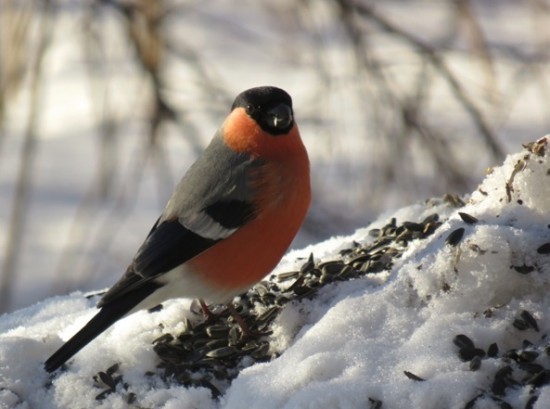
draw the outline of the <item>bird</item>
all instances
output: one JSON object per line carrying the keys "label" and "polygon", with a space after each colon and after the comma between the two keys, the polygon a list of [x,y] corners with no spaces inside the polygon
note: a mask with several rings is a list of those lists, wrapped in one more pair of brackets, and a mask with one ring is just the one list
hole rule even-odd
{"label": "bird", "polygon": [[308,155],[295,120],[291,96],[281,88],[270,86],[261,86],[242,91],[235,99],[227,116],[209,144],[190,167],[176,186],[164,209],[134,256],[122,277],[104,294],[97,304],[98,311],[88,323],[46,360],[43,368],[50,373],[58,369],[83,348],[117,321],[139,310],[152,308],[171,298],[185,297],[221,304],[246,291],[272,271],[284,255],[303,223],[311,202],[310,165]]}

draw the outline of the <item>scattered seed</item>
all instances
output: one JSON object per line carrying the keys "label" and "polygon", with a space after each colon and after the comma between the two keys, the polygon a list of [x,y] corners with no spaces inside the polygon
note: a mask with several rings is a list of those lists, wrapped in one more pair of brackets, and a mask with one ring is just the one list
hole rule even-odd
{"label": "scattered seed", "polygon": [[464,409],[473,409],[476,401],[480,398],[484,396],[484,394],[479,394],[469,401],[468,401],[464,407]]}
{"label": "scattered seed", "polygon": [[535,404],[539,397],[538,395],[533,395],[535,396],[531,396],[526,403],[525,408],[526,409],[533,409]]}
{"label": "scattered seed", "polygon": [[154,345],[157,344],[161,344],[168,343],[174,340],[174,336],[168,333],[167,333],[165,334],[164,334],[152,341],[153,346]]}
{"label": "scattered seed", "polygon": [[300,269],[300,273],[302,273],[302,274],[307,272],[314,268],[314,258],[313,253],[310,253],[310,255],[307,261],[302,266]]}
{"label": "scattered seed", "polygon": [[276,277],[279,282],[281,282],[296,278],[297,277],[301,274],[300,273],[299,271],[290,271],[292,272],[278,273]]}
{"label": "scattered seed", "polygon": [[467,224],[474,224],[478,222],[478,219],[475,217],[469,214],[462,212],[458,212],[459,215],[463,221]]}
{"label": "scattered seed", "polygon": [[522,146],[530,152],[540,157],[544,156],[547,144],[547,142],[546,138],[540,138],[539,140],[522,145]]}
{"label": "scattered seed", "polygon": [[377,238],[381,235],[381,230],[376,228],[374,229],[369,230],[368,234],[372,237]]}
{"label": "scattered seed", "polygon": [[152,313],[160,311],[163,309],[163,305],[161,304],[159,304],[153,307],[148,309],[148,313]]}
{"label": "scattered seed", "polygon": [[518,359],[523,362],[531,362],[535,360],[539,355],[540,354],[536,351],[521,351],[518,355]]}
{"label": "scattered seed", "polygon": [[129,393],[126,400],[128,404],[133,404],[136,400],[136,394],[132,392],[130,393]]}
{"label": "scattered seed", "polygon": [[98,380],[102,383],[109,388],[113,390],[116,388],[116,384],[114,380],[111,375],[105,372],[100,371],[97,375]]}
{"label": "scattered seed", "polygon": [[108,375],[112,375],[119,370],[119,363],[115,363],[105,371]]}
{"label": "scattered seed", "polygon": [[100,401],[105,399],[109,394],[113,393],[113,390],[111,389],[107,389],[96,395],[95,400],[96,400]]}
{"label": "scattered seed", "polygon": [[528,323],[529,326],[539,332],[539,328],[536,320],[528,311],[524,310],[522,310],[520,314],[520,316],[524,321]]}
{"label": "scattered seed", "polygon": [[481,366],[482,361],[480,356],[479,355],[475,355],[470,362],[469,367],[471,371],[477,371]]}
{"label": "scattered seed", "polygon": [[206,356],[212,358],[225,358],[233,356],[237,354],[239,350],[235,347],[231,346],[226,346],[228,347],[224,347],[213,350],[206,353]]}
{"label": "scattered seed", "polygon": [[487,352],[487,356],[491,358],[496,358],[498,355],[499,350],[498,347],[497,343],[491,343],[493,344],[489,345]]}
{"label": "scattered seed", "polygon": [[220,325],[212,325],[207,327],[206,329],[206,333],[208,337],[213,338],[220,338],[225,337],[227,336],[229,332],[229,328],[228,326],[223,324],[218,324]]}
{"label": "scattered seed", "polygon": [[495,374],[493,383],[491,388],[492,392],[496,395],[503,396],[506,388],[512,384],[511,380],[511,376],[513,372],[512,366],[506,366],[499,369]]}
{"label": "scattered seed", "polygon": [[404,373],[407,377],[408,378],[415,381],[424,381],[426,380],[418,376],[413,373],[408,371],[404,371]]}
{"label": "scattered seed", "polygon": [[530,327],[529,322],[528,324],[525,320],[516,318],[513,322],[513,326],[517,329],[521,331],[529,329]]}
{"label": "scattered seed", "polygon": [[526,274],[530,273],[535,270],[535,268],[534,266],[530,266],[523,264],[525,265],[517,266],[512,266],[512,268],[516,271],[521,274]]}
{"label": "scattered seed", "polygon": [[536,363],[530,362],[520,362],[518,365],[520,369],[528,373],[528,374],[533,375],[537,374],[545,370],[544,366],[541,365]]}
{"label": "scattered seed", "polygon": [[458,347],[461,348],[467,348],[474,349],[475,347],[474,342],[467,336],[463,334],[459,334],[453,339],[453,343]]}
{"label": "scattered seed", "polygon": [[461,348],[458,353],[459,358],[463,361],[466,362],[470,361],[476,357],[480,357],[481,358],[485,357],[485,351],[479,348]]}
{"label": "scattered seed", "polygon": [[[340,250],[341,259],[316,262],[312,253],[297,270],[272,275],[269,280],[262,281],[232,301],[231,305],[245,321],[250,333],[243,340],[240,328],[229,315],[226,306],[210,305],[211,315],[206,321],[200,321],[203,315],[198,303],[191,304],[198,322],[193,325],[187,320],[180,334],[165,334],[155,340],[153,348],[160,361],[159,368],[164,379],[171,379],[183,385],[196,387],[201,385],[213,390],[213,394],[219,395],[220,391],[212,385],[212,379],[228,383],[238,375],[241,369],[254,363],[268,361],[274,358],[275,354],[264,335],[269,334],[271,325],[286,303],[308,297],[314,297],[323,286],[335,281],[344,281],[390,269],[395,259],[401,257],[410,240],[426,238],[442,225],[437,214],[433,213],[420,222],[403,222],[398,225],[394,217],[380,228],[370,232],[373,238],[364,244],[352,242],[349,248]],[[381,402],[373,400],[373,409],[379,409]],[[276,283],[284,283],[284,288],[280,288]],[[416,375],[411,374],[416,381]]]}
{"label": "scattered seed", "polygon": [[445,194],[443,198],[444,202],[445,202],[452,206],[457,208],[462,207],[466,204],[464,202],[458,195],[452,194]]}
{"label": "scattered seed", "polygon": [[382,401],[380,400],[374,399],[369,397],[368,399],[370,404],[370,405],[369,409],[381,409],[382,407]]}
{"label": "scattered seed", "polygon": [[550,383],[550,371],[546,369],[542,371],[535,374],[531,377],[526,380],[526,384],[536,386],[534,387],[539,387],[547,385]]}
{"label": "scattered seed", "polygon": [[537,253],[542,254],[550,254],[550,242],[546,242],[537,248]]}
{"label": "scattered seed", "polygon": [[462,240],[464,233],[465,229],[463,228],[458,228],[453,231],[449,234],[445,240],[446,244],[454,247],[455,246]]}

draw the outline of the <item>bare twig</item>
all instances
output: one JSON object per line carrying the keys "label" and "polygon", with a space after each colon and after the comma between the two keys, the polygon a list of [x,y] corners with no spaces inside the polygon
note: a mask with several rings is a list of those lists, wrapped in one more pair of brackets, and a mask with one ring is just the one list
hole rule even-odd
{"label": "bare twig", "polygon": [[437,50],[391,22],[376,12],[368,5],[350,0],[337,0],[347,7],[351,8],[361,16],[367,18],[379,25],[382,29],[406,42],[429,60],[447,83],[457,99],[469,114],[478,129],[490,151],[496,160],[501,160],[504,156],[504,152],[492,130],[481,112],[463,88],[460,82],[447,66],[440,54]]}

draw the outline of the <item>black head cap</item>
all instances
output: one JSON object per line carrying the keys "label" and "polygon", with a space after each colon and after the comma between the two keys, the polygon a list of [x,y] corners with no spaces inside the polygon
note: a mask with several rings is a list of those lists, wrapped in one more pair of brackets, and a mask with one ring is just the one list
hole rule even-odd
{"label": "black head cap", "polygon": [[270,86],[265,86],[248,89],[237,96],[232,106],[232,110],[238,107],[244,108],[250,117],[254,119],[262,129],[272,135],[279,135],[288,133],[294,124],[292,105],[292,100],[289,94],[285,91],[279,88]]}

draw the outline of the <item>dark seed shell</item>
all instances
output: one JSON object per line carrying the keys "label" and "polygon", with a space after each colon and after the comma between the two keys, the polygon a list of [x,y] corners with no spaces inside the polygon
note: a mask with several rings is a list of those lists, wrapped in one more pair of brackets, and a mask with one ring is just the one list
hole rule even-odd
{"label": "dark seed shell", "polygon": [[539,328],[536,320],[528,311],[524,310],[522,310],[520,314],[520,316],[524,321],[528,323],[530,327],[534,329],[538,332],[539,332]]}
{"label": "dark seed shell", "polygon": [[113,390],[116,388],[116,384],[114,380],[111,375],[101,371],[97,373],[99,379],[102,383],[108,387]]}
{"label": "dark seed shell", "polygon": [[369,397],[368,399],[370,404],[369,409],[382,409],[382,401],[380,400],[374,399]]}
{"label": "dark seed shell", "polygon": [[478,222],[478,219],[475,217],[469,214],[462,212],[458,212],[459,215],[464,222],[468,224],[474,224]]}
{"label": "dark seed shell", "polygon": [[471,371],[477,371],[481,366],[482,361],[480,356],[475,356],[470,362],[469,367]]}
{"label": "dark seed shell", "polygon": [[530,397],[526,403],[525,408],[526,409],[533,409],[534,405],[537,401],[539,397],[538,395],[534,395]]}
{"label": "dark seed shell", "polygon": [[481,358],[485,357],[485,351],[479,348],[461,348],[458,353],[459,358],[463,361],[466,362],[470,361],[476,357],[477,356]]}
{"label": "dark seed shell", "polygon": [[524,371],[532,375],[537,374],[545,370],[544,366],[541,365],[536,363],[530,362],[520,362],[519,364],[519,368]]}
{"label": "dark seed shell", "polygon": [[445,240],[446,244],[454,247],[455,246],[462,240],[465,230],[464,228],[458,228],[453,231],[449,234]]}
{"label": "dark seed shell", "polygon": [[238,349],[234,347],[230,346],[226,346],[228,347],[224,347],[213,350],[206,353],[206,356],[210,358],[224,358],[236,355],[238,353]]}
{"label": "dark seed shell", "polygon": [[120,364],[119,363],[115,363],[105,371],[107,374],[111,375],[118,371],[119,369]]}
{"label": "dark seed shell", "polygon": [[310,253],[310,256],[309,256],[307,261],[304,263],[300,269],[300,273],[305,273],[309,271],[315,267],[313,253]]}
{"label": "dark seed shell", "polygon": [[510,376],[513,372],[512,366],[506,366],[499,369],[495,374],[493,383],[491,388],[492,392],[496,395],[503,396],[506,388],[512,384]]}
{"label": "dark seed shell", "polygon": [[296,278],[297,277],[301,274],[300,273],[299,271],[292,271],[290,272],[280,273],[276,276],[278,281],[281,282]]}
{"label": "dark seed shell", "polygon": [[96,395],[95,400],[96,400],[100,401],[105,399],[108,395],[112,393],[114,391],[111,389],[107,389],[103,391],[100,394]]}
{"label": "dark seed shell", "polygon": [[519,353],[518,357],[520,361],[527,362],[531,362],[535,360],[539,355],[540,354],[536,351],[523,351]]}
{"label": "dark seed shell", "polygon": [[408,371],[404,371],[405,376],[410,379],[416,381],[424,381],[426,380],[418,376],[413,373]]}
{"label": "dark seed shell", "polygon": [[550,254],[550,242],[548,242],[543,244],[537,248],[537,253],[542,254]]}
{"label": "dark seed shell", "polygon": [[464,407],[464,409],[473,409],[476,401],[480,398],[484,396],[484,394],[479,394],[469,401],[468,401]]}
{"label": "dark seed shell", "polygon": [[513,326],[517,329],[521,331],[526,330],[530,328],[530,326],[525,320],[516,318],[513,322]]}
{"label": "dark seed shell", "polygon": [[453,340],[453,342],[457,347],[462,348],[469,348],[474,349],[475,347],[474,342],[467,336],[463,334],[457,334]]}
{"label": "dark seed shell", "polygon": [[174,339],[173,335],[172,335],[168,333],[164,334],[152,341],[153,346],[154,345],[157,344],[168,343],[174,340]]}
{"label": "dark seed shell", "polygon": [[489,345],[487,352],[487,356],[491,358],[496,358],[498,355],[499,350],[498,347],[497,343],[491,343],[493,344]]}
{"label": "dark seed shell", "polygon": [[229,328],[228,326],[223,324],[218,324],[220,325],[212,325],[207,327],[206,329],[206,333],[208,337],[213,338],[220,338],[225,337],[227,336],[229,332]]}
{"label": "dark seed shell", "polygon": [[535,268],[534,266],[530,266],[523,264],[525,265],[517,266],[512,266],[513,269],[517,272],[521,274],[528,274],[535,270]]}
{"label": "dark seed shell", "polygon": [[532,385],[536,387],[539,387],[550,384],[550,371],[548,370],[544,370],[542,371],[537,373],[530,378],[529,377],[526,381],[527,384]]}

